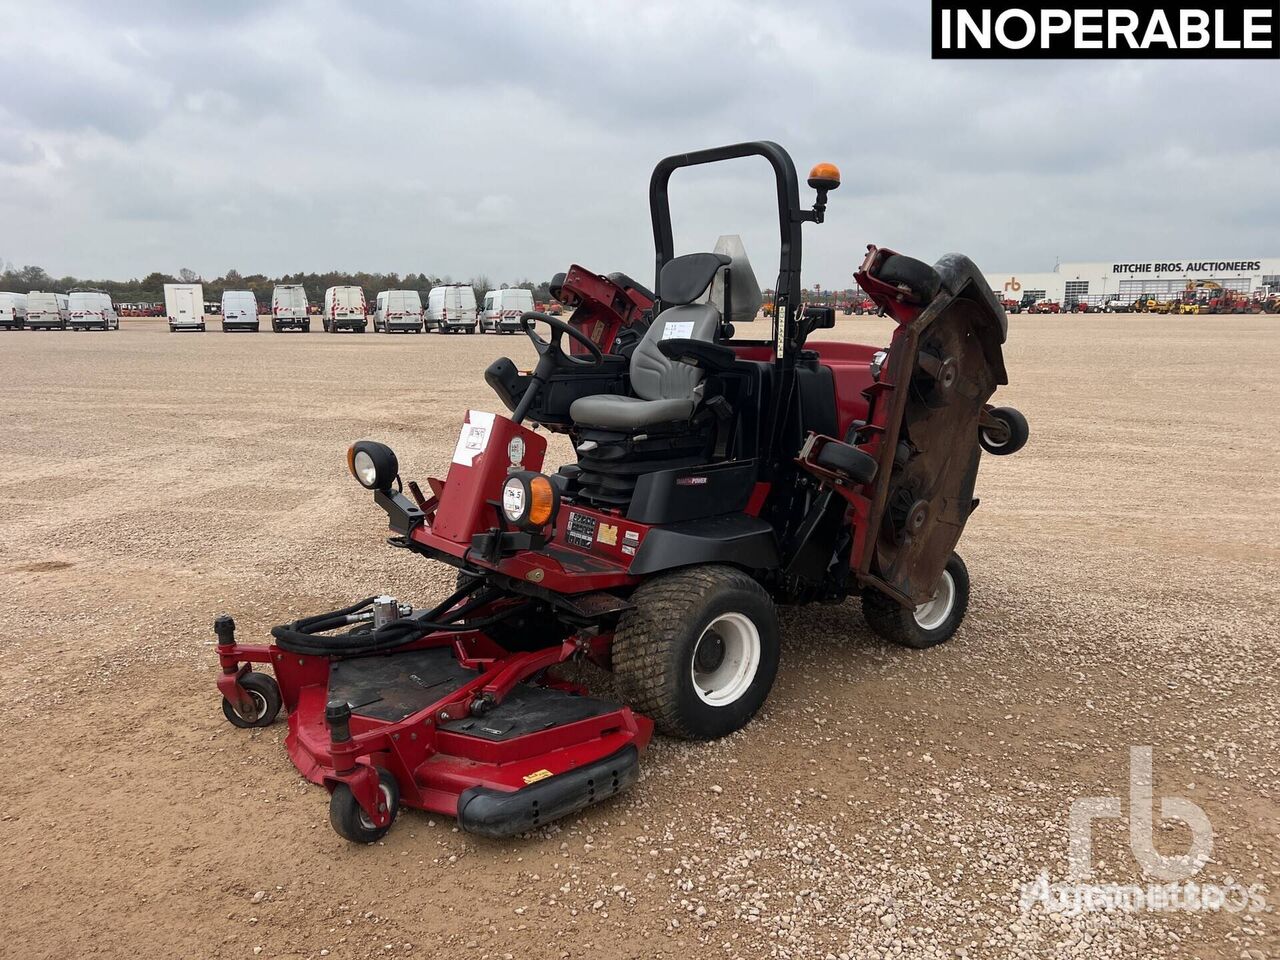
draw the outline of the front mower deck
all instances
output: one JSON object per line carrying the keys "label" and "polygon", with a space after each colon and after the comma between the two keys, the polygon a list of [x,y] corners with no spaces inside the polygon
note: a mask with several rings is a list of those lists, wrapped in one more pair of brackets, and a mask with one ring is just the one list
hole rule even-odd
{"label": "front mower deck", "polygon": [[[278,647],[241,646],[234,640],[234,623],[219,620],[219,652],[224,672],[221,686],[235,696],[236,688],[258,690],[265,675],[249,672],[251,663],[270,663],[280,686],[274,709],[257,714],[256,726],[270,722],[281,704],[289,709],[287,751],[304,778],[330,789],[332,809],[353,801],[369,812],[378,809],[378,779],[390,774],[397,784],[397,803],[368,821],[350,840],[375,840],[391,824],[398,804],[456,817],[465,830],[491,836],[512,836],[608,798],[637,780],[639,751],[647,745],[653,724],[616,701],[594,696],[545,674],[547,669],[579,652],[573,642],[548,650],[497,658],[470,634],[432,635],[396,652],[339,658],[301,654]],[[255,716],[251,707],[242,707],[242,716]]]}

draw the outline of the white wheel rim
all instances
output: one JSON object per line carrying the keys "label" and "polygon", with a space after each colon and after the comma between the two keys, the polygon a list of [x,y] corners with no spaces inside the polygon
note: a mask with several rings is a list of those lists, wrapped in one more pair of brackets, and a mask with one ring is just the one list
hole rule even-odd
{"label": "white wheel rim", "polygon": [[1010,442],[1012,435],[1011,429],[1004,439],[995,439],[990,432],[984,429],[982,435],[988,446],[994,448],[999,448],[1005,446]]}
{"label": "white wheel rim", "polygon": [[956,591],[954,579],[949,571],[944,571],[936,592],[933,598],[917,606],[914,611],[915,622],[922,630],[929,631],[936,629],[942,625],[950,615],[955,603]]}
{"label": "white wheel rim", "polygon": [[[708,705],[719,707],[731,704],[742,697],[751,686],[757,673],[761,657],[761,645],[759,632],[755,624],[746,616],[738,613],[726,613],[715,618],[704,630],[694,647],[691,665],[691,673],[694,689],[700,699]],[[704,644],[717,645],[719,650],[704,649]],[[700,651],[704,659],[700,667]],[[718,652],[718,660],[712,660]]]}
{"label": "white wheel rim", "polygon": [[[370,832],[379,829],[362,807],[357,804],[358,814],[361,825]],[[380,784],[380,790],[386,810],[390,811],[392,799],[389,787],[385,784]]]}
{"label": "white wheel rim", "polygon": [[266,714],[268,707],[265,697],[260,693],[254,690],[249,690],[248,692],[255,705],[256,709],[254,716],[250,717],[245,717],[241,714],[242,718],[249,722],[256,722],[262,719]]}

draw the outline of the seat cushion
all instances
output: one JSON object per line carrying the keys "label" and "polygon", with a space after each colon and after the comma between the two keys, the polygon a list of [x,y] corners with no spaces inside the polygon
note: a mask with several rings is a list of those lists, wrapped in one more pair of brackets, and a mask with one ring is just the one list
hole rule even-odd
{"label": "seat cushion", "polygon": [[571,404],[570,415],[575,424],[602,428],[628,431],[650,425],[686,420],[692,415],[696,403],[691,399],[670,399],[644,400],[628,396],[603,394],[579,398]]}
{"label": "seat cushion", "polygon": [[719,311],[707,304],[670,307],[659,314],[632,355],[630,369],[631,388],[633,393],[642,399],[651,400],[697,398],[696,390],[705,376],[699,367],[673,360],[662,353],[658,346],[663,339],[691,339],[714,343],[720,320]]}

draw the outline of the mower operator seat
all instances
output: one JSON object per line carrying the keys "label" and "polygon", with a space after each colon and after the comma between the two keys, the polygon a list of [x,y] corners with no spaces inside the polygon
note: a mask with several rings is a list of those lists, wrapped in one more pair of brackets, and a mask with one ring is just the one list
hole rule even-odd
{"label": "mower operator seat", "polygon": [[712,302],[699,302],[723,267],[731,263],[731,256],[715,253],[695,253],[671,259],[661,268],[660,295],[665,309],[656,317],[632,355],[630,365],[630,385],[635,396],[604,394],[578,398],[570,407],[570,416],[576,425],[628,432],[646,426],[690,419],[701,396],[702,369],[667,357],[657,347],[664,339],[690,339],[715,343],[722,320],[721,311]]}

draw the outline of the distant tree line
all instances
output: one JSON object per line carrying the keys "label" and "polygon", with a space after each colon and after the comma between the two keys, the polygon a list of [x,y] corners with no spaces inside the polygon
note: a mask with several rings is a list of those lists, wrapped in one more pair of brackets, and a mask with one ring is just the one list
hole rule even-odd
{"label": "distant tree line", "polygon": [[[155,272],[139,279],[124,280],[82,279],[70,276],[54,278],[39,266],[16,267],[6,264],[0,275],[0,291],[28,293],[34,290],[67,293],[74,289],[98,290],[109,294],[115,303],[163,302],[163,286],[167,283],[202,283],[206,301],[219,301],[225,290],[251,290],[261,304],[269,305],[273,286],[279,283],[302,284],[311,303],[319,305],[327,287],[350,285],[361,286],[370,302],[381,290],[394,289],[417,290],[424,302],[432,286],[456,282],[447,277],[440,278],[423,273],[410,273],[403,276],[396,273],[338,272],[288,274],[275,278],[260,274],[245,275],[229,269],[223,277],[204,279],[191,269],[181,268],[176,276]],[[549,300],[549,282],[521,281],[510,284],[500,284],[499,288],[518,287],[531,290],[536,301]],[[470,279],[478,301],[494,287],[487,276],[481,275]]]}

